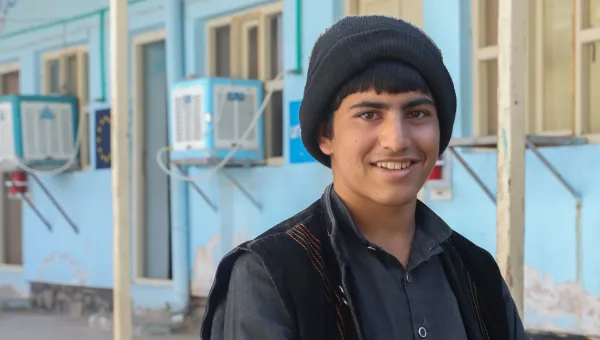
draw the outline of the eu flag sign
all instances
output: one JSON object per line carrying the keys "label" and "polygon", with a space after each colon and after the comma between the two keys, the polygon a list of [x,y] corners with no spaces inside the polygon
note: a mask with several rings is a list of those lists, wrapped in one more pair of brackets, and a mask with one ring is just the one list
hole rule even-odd
{"label": "eu flag sign", "polygon": [[95,151],[96,169],[103,169],[111,167],[111,148],[110,141],[111,135],[110,120],[111,122],[110,108],[108,109],[97,110],[95,116]]}

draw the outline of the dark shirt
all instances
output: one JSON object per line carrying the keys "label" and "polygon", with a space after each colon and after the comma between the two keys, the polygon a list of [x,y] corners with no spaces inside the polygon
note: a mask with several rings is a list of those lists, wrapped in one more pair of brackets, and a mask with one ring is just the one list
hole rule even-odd
{"label": "dark shirt", "polygon": [[[413,339],[429,338],[433,339],[462,340],[467,338],[455,296],[447,280],[438,255],[444,250],[438,245],[449,237],[453,231],[446,226],[428,221],[418,221],[408,265],[405,269],[397,259],[379,247],[367,241],[353,223],[347,210],[333,189],[332,200],[342,236],[342,255],[349,265],[352,274],[350,278],[355,288],[351,293],[356,307],[362,332],[365,340],[392,339],[406,339],[410,333]],[[280,340],[295,339],[294,324],[262,263],[253,254],[247,253],[239,257],[234,265],[227,297],[217,308],[213,322],[213,332],[210,340]],[[528,339],[508,289],[504,283],[504,295],[512,340],[524,340]]]}

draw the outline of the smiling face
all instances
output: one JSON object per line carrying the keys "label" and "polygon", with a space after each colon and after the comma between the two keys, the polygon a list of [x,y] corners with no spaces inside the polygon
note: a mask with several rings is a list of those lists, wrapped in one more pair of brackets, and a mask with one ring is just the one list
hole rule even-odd
{"label": "smiling face", "polygon": [[[419,191],[430,174],[438,158],[440,137],[437,113],[433,99],[426,90],[394,91],[378,91],[375,84],[370,89],[356,92],[343,97],[333,115],[328,132],[325,127],[319,141],[321,150],[330,157],[336,191],[341,195],[352,196],[388,206],[398,206],[414,202]],[[414,84],[408,88],[420,88]]]}

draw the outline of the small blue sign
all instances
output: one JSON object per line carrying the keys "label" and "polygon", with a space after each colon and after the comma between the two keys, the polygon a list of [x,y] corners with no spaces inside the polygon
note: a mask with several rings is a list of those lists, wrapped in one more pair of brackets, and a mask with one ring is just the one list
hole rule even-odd
{"label": "small blue sign", "polygon": [[290,163],[292,164],[303,163],[315,162],[314,158],[310,155],[303,145],[301,137],[301,132],[299,118],[299,113],[301,101],[294,101],[290,102],[289,111],[289,132],[288,130]]}
{"label": "small blue sign", "polygon": [[110,142],[111,136],[111,109],[103,109],[96,111],[95,119],[95,153],[96,169],[104,169],[111,168],[111,146]]}

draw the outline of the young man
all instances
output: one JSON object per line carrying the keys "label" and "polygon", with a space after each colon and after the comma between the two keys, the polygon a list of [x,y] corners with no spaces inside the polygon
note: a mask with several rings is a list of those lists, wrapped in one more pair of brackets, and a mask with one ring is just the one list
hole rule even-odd
{"label": "young man", "polygon": [[456,111],[456,96],[452,80],[444,64],[439,49],[421,30],[401,20],[379,16],[346,17],[325,31],[315,44],[311,57],[300,117],[303,143],[314,158],[333,170],[333,183],[317,201],[300,213],[230,252],[220,263],[208,302],[202,333],[204,340],[235,340],[425,339],[480,339],[515,340],[528,339],[514,304],[493,257],[452,230],[433,212],[417,199],[417,194],[450,141]]}

